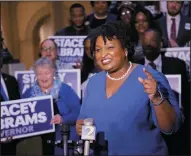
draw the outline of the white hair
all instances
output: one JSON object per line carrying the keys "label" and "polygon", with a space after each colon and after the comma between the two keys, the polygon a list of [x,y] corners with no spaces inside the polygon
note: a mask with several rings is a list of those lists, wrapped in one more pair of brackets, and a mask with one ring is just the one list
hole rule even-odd
{"label": "white hair", "polygon": [[36,73],[36,68],[40,66],[44,66],[47,65],[53,69],[54,70],[56,70],[56,68],[55,64],[52,60],[47,57],[42,57],[40,58],[35,62],[33,66],[33,69]]}

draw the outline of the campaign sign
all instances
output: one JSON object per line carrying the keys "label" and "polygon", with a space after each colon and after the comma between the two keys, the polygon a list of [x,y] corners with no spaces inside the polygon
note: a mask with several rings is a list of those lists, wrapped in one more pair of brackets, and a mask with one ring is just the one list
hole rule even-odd
{"label": "campaign sign", "polygon": [[76,64],[76,62],[81,62],[84,52],[84,47],[83,42],[86,37],[87,36],[50,36],[47,38],[53,39],[57,45],[58,49],[57,51],[57,55],[61,62],[69,64]]}
{"label": "campaign sign", "polygon": [[177,75],[165,75],[168,80],[170,86],[173,91],[174,91],[179,103],[179,108],[182,108],[181,99],[181,93],[182,95],[181,86],[181,75],[175,74]]}
{"label": "campaign sign", "polygon": [[[81,97],[81,90],[80,85],[81,81],[80,74],[80,70],[78,69],[64,69],[62,70],[58,70],[56,74],[57,74],[61,81],[67,84],[76,92],[79,97]],[[36,77],[34,71],[16,71],[15,74],[15,76],[17,80],[19,85],[20,92],[21,96],[27,89],[31,87],[36,80]]]}
{"label": "campaign sign", "polygon": [[12,139],[16,139],[21,138],[32,136],[49,133],[55,131],[55,126],[54,124],[50,124],[50,122],[54,114],[53,105],[53,101],[52,96],[48,95],[50,96],[45,96],[32,98],[28,98],[19,100],[15,100],[3,102],[1,102],[1,141],[5,141],[7,137],[12,137]]}
{"label": "campaign sign", "polygon": [[190,72],[190,47],[177,47],[175,48],[164,48],[163,47],[162,52],[165,52],[165,56],[168,57],[173,57],[178,58],[184,61],[185,61],[187,68],[188,72]]}

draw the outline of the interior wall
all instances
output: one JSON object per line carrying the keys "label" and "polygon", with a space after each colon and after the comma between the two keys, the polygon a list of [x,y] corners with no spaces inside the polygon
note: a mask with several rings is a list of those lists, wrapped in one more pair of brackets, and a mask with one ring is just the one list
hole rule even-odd
{"label": "interior wall", "polygon": [[[77,2],[71,1],[49,1],[45,2],[41,1],[37,2],[31,2],[23,1],[21,2],[1,2],[1,18],[3,30],[2,34],[3,33],[7,47],[12,53],[14,57],[19,59],[24,64],[27,69],[29,69],[38,57],[38,48],[40,40],[44,39],[51,35],[54,35],[56,31],[65,27],[70,24],[68,20],[69,18],[69,9],[72,4]],[[86,10],[86,14],[89,14],[92,10],[91,6],[89,1],[81,1],[77,3],[83,4]],[[40,34],[41,31],[41,36]],[[42,34],[43,31],[43,36]]]}
{"label": "interior wall", "polygon": [[[36,46],[39,46],[36,44],[39,44],[39,37],[37,27],[40,28],[40,26],[38,26],[40,21],[47,16],[50,15],[50,9],[48,3],[50,2],[24,2],[19,5],[18,10],[22,10],[20,11],[18,11],[18,17],[20,20],[23,19],[22,22],[19,27],[20,41],[21,52],[20,50],[21,55],[20,59],[25,65],[28,70],[33,64],[36,59],[36,52],[37,54]],[[22,11],[24,14],[24,12],[28,13],[25,15],[21,15]]]}

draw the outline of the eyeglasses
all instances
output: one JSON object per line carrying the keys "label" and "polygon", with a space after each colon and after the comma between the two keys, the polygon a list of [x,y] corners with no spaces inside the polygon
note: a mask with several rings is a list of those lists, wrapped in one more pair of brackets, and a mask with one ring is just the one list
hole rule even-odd
{"label": "eyeglasses", "polygon": [[41,51],[44,52],[49,52],[47,51],[53,52],[51,51],[55,50],[55,47],[51,47],[47,48],[41,48]]}
{"label": "eyeglasses", "polygon": [[132,13],[128,10],[127,11],[121,12],[121,14],[122,16],[127,15]]}

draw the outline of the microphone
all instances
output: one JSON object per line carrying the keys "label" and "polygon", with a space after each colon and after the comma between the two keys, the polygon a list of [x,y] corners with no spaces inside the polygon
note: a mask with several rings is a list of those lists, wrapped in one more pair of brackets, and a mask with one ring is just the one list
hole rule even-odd
{"label": "microphone", "polygon": [[81,139],[84,140],[85,140],[84,149],[84,156],[88,156],[89,155],[90,147],[90,141],[96,140],[95,139],[96,132],[96,128],[97,127],[93,126],[93,120],[92,118],[88,118],[84,120],[84,126],[82,126],[82,134]]}
{"label": "microphone", "polygon": [[63,142],[63,144],[64,156],[67,156],[68,154],[68,142],[70,129],[69,125],[67,125],[63,124],[62,127]]}

